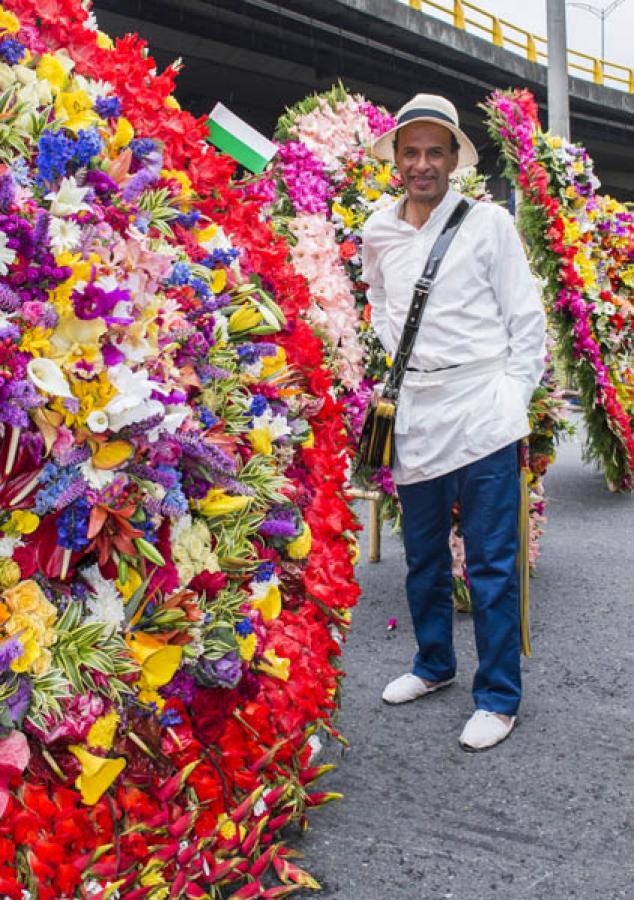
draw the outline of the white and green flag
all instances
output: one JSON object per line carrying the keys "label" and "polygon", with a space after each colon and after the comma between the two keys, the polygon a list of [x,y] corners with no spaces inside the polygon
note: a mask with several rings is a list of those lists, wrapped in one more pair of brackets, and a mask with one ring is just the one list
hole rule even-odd
{"label": "white and green flag", "polygon": [[209,140],[219,149],[229,155],[239,163],[256,174],[260,174],[277,151],[277,146],[225,107],[222,103],[218,102],[213,109],[207,122],[209,130]]}

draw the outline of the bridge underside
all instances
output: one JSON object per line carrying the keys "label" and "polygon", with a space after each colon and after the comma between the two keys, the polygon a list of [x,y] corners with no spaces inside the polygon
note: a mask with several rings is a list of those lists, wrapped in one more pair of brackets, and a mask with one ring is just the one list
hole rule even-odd
{"label": "bridge underside", "polygon": [[[492,176],[493,191],[502,196],[506,191],[498,175],[497,154],[486,132],[478,105],[494,87],[528,86],[539,101],[542,121],[546,121],[545,69],[391,0],[288,0],[279,3],[260,0],[99,0],[95,4],[100,26],[114,37],[134,30],[147,39],[160,67],[181,56],[186,67],[178,80],[176,94],[182,105],[196,114],[206,113],[219,99],[269,136],[282,109],[312,92],[325,90],[338,80],[393,110],[418,90],[443,93],[456,103],[464,126],[481,153],[481,170]],[[622,199],[634,199],[634,97],[571,79],[571,138],[584,144],[593,158],[604,191]]]}

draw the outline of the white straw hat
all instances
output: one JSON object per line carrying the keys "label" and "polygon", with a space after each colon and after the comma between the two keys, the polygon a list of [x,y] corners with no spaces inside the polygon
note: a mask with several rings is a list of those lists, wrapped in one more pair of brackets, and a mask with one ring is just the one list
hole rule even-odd
{"label": "white straw hat", "polygon": [[476,165],[478,161],[478,154],[473,144],[460,128],[458,113],[453,103],[439,95],[420,93],[406,103],[397,113],[397,125],[385,133],[372,144],[372,153],[376,157],[394,162],[393,145],[394,138],[398,129],[413,122],[427,122],[440,125],[446,128],[454,134],[460,146],[458,157],[458,169]]}

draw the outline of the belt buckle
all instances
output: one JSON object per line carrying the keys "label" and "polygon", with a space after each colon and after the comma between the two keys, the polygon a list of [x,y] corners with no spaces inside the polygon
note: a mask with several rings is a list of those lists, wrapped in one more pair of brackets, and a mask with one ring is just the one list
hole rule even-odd
{"label": "belt buckle", "polygon": [[416,291],[419,291],[427,293],[430,291],[433,281],[430,277],[420,276],[416,282],[415,287]]}

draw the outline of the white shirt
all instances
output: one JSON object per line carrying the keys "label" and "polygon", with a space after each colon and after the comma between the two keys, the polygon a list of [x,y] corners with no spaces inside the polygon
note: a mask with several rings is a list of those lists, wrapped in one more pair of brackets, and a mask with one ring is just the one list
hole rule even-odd
{"label": "white shirt", "polygon": [[[408,366],[420,372],[407,374],[399,398],[394,476],[396,483],[408,484],[445,474],[483,457],[530,433],[526,411],[544,368],[545,317],[539,294],[511,216],[498,205],[480,202],[469,211],[436,276]],[[372,323],[386,351],[394,357],[414,288],[437,235],[462,196],[451,189],[419,230],[400,218],[404,198],[370,216],[363,232],[363,280],[369,285],[368,296],[372,311]]]}

